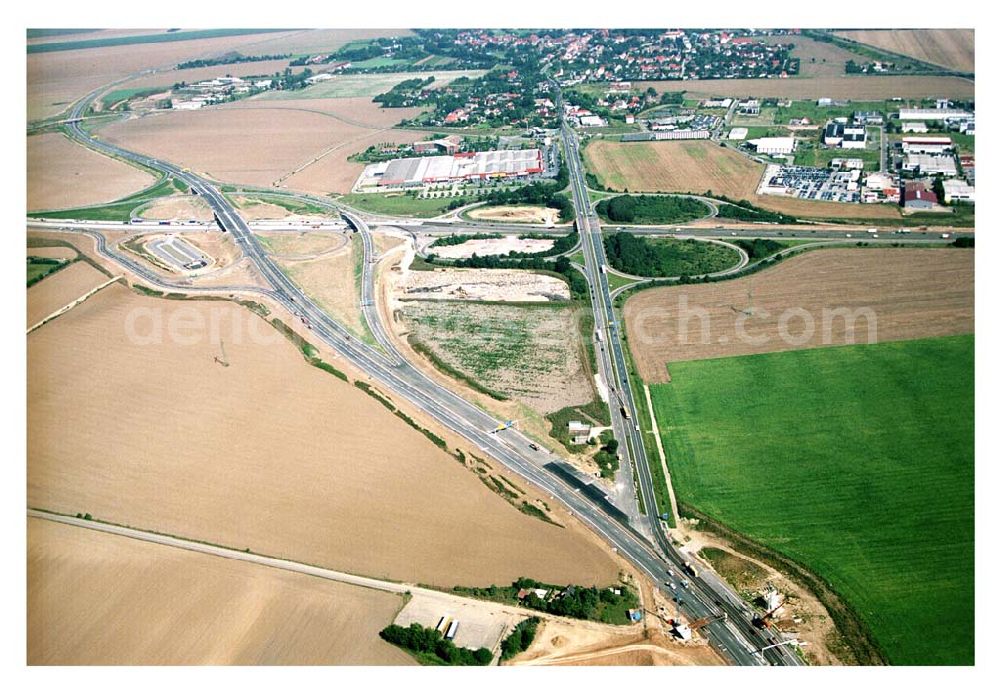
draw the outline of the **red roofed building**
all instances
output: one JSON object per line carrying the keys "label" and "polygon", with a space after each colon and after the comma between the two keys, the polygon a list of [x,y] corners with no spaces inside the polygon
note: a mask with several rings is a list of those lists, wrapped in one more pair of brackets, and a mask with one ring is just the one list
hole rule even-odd
{"label": "red roofed building", "polygon": [[919,185],[914,185],[908,184],[904,193],[903,203],[905,208],[922,209],[930,209],[939,202],[935,194]]}

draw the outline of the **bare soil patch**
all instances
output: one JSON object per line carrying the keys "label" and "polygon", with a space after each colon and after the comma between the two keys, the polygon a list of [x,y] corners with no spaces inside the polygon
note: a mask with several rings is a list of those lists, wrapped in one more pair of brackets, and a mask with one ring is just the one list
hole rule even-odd
{"label": "bare soil patch", "polygon": [[[65,513],[89,512],[97,518],[368,575],[444,586],[508,582],[523,574],[546,581],[606,584],[615,581],[619,570],[613,557],[588,532],[549,525],[523,514],[483,486],[477,477],[362,391],[306,363],[293,345],[247,310],[227,302],[187,302],[143,298],[116,284],[28,337],[28,504]],[[228,368],[215,362],[223,339]],[[155,336],[156,313],[164,325],[162,339]]]}
{"label": "bare soil patch", "polygon": [[812,201],[756,194],[757,188],[764,170],[764,166],[735,151],[707,141],[655,142],[650,143],[597,141],[592,143],[584,150],[587,166],[607,187],[620,191],[712,193],[738,200],[748,200],[759,207],[805,217],[872,218],[885,217],[899,218],[898,207],[884,204],[854,204]]}
{"label": "bare soil patch", "polygon": [[408,271],[398,285],[397,299],[438,299],[486,301],[536,302],[569,300],[569,290],[565,282],[555,277],[518,270],[494,269],[461,269],[450,268],[431,271]]}
{"label": "bare soil patch", "polygon": [[350,664],[355,665],[408,665],[414,662],[409,655],[379,639],[378,631],[390,622],[404,601],[399,596],[218,557],[186,551],[38,519],[28,519],[27,656],[28,665],[187,665],[210,664],[266,665]]}
{"label": "bare soil patch", "polygon": [[834,32],[839,36],[895,53],[906,55],[919,60],[966,72],[973,72],[975,68],[975,38],[973,29],[927,29],[881,30],[847,30]]}
{"label": "bare soil patch", "polygon": [[[974,252],[967,249],[827,249],[811,251],[748,277],[709,284],[649,289],[627,300],[624,311],[629,344],[642,378],[650,383],[670,380],[667,368],[670,362],[867,342],[871,333],[881,342],[973,332],[974,328]],[[849,322],[833,309],[848,309],[853,316]],[[684,320],[680,313],[698,314]]]}
{"label": "bare soil patch", "polygon": [[470,257],[474,254],[479,256],[498,255],[505,255],[512,251],[524,253],[539,253],[551,249],[554,244],[554,240],[548,239],[523,239],[514,235],[508,235],[497,239],[477,239],[467,241],[461,244],[429,247],[428,252],[442,258],[453,259]]}
{"label": "bare soil patch", "polygon": [[473,209],[467,212],[469,217],[479,220],[495,220],[507,222],[515,222],[555,224],[559,221],[559,212],[555,209],[533,206],[486,206]]}
{"label": "bare soil patch", "polygon": [[696,81],[665,81],[635,82],[634,87],[644,90],[650,86],[660,92],[686,91],[689,98],[709,98],[713,96],[812,99],[824,97],[849,99],[859,101],[881,100],[887,97],[914,98],[972,98],[976,95],[974,82],[958,77],[926,76],[830,76],[826,77],[775,79],[751,79]]}
{"label": "bare soil patch", "polygon": [[651,629],[645,630],[632,627],[616,628],[609,625],[586,624],[578,621],[545,619],[540,626],[535,641],[528,650],[512,659],[511,665],[570,665],[591,666],[658,665],[721,665],[722,661],[704,642],[684,643],[667,638],[658,630]]}
{"label": "bare soil patch", "polygon": [[109,278],[85,262],[80,261],[64,268],[27,289],[27,320],[26,327],[30,327],[85,293],[109,279]]}
{"label": "bare soil patch", "polygon": [[156,180],[153,176],[123,162],[109,158],[75,143],[58,133],[46,133],[27,137],[27,207],[29,211],[35,210],[67,208],[108,202],[139,191],[153,184]]}

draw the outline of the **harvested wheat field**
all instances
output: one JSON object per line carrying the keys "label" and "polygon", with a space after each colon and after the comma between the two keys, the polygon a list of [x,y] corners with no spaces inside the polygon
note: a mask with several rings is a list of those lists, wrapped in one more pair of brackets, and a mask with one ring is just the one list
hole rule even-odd
{"label": "harvested wheat field", "polygon": [[973,29],[926,29],[884,30],[874,29],[870,30],[844,30],[835,32],[838,36],[888,51],[964,72],[973,72],[975,68],[975,38]]}
{"label": "harvested wheat field", "polygon": [[293,344],[245,308],[222,301],[186,302],[137,296],[122,285],[114,285],[28,336],[27,502],[30,506],[65,513],[90,512],[95,518],[365,575],[440,585],[505,583],[523,574],[546,581],[605,585],[617,579],[618,565],[592,534],[572,522],[564,529],[527,516],[490,491],[472,473],[361,390],[307,363]]}
{"label": "harvested wheat field", "polygon": [[26,327],[30,327],[87,292],[110,279],[84,261],[77,261],[27,289],[27,320]]}
{"label": "harvested wheat field", "polygon": [[64,208],[105,203],[139,191],[157,182],[155,177],[121,161],[99,154],[73,142],[59,133],[47,133],[27,137],[27,211]]}
{"label": "harvested wheat field", "polygon": [[633,82],[634,90],[644,90],[651,86],[659,93],[679,91],[685,91],[688,98],[708,98],[716,96],[774,98],[814,99],[825,97],[850,99],[856,101],[882,100],[888,97],[898,97],[906,99],[933,98],[975,98],[975,86],[972,81],[959,77],[931,76],[828,76],[779,79],[746,79],[691,81],[678,80],[664,81]]}
{"label": "harvested wheat field", "polygon": [[467,214],[470,218],[478,220],[490,220],[508,222],[540,223],[553,224],[559,222],[559,210],[538,206],[485,206],[470,210]]}
{"label": "harvested wheat field", "polygon": [[206,202],[200,197],[188,195],[177,195],[155,199],[139,210],[138,215],[144,219],[155,220],[185,221],[189,220],[212,221],[214,217],[213,212]]}
{"label": "harvested wheat field", "polygon": [[226,182],[268,186],[286,174],[307,164],[328,149],[371,134],[368,130],[345,124],[333,118],[316,113],[262,109],[205,109],[207,110],[161,113],[114,123],[102,129],[102,138],[126,148],[163,158]]}
{"label": "harvested wheat field", "polygon": [[[67,109],[70,104],[98,87],[150,68],[162,68],[170,70],[178,63],[187,60],[218,55],[259,42],[264,38],[274,40],[292,33],[263,34],[220,37],[181,41],[103,47],[27,54],[27,120],[31,121],[51,117]],[[128,88],[130,84],[125,83],[121,88]]]}
{"label": "harvested wheat field", "polygon": [[[710,284],[657,288],[641,292],[627,301],[624,310],[630,347],[642,378],[649,383],[669,380],[667,366],[672,362],[868,342],[872,336],[879,342],[968,333],[974,332],[974,252],[969,249],[824,249],[807,252],[748,277]],[[834,309],[849,310],[850,324],[844,313]]]}
{"label": "harvested wheat field", "polygon": [[369,129],[382,129],[392,127],[404,119],[409,119],[422,112],[427,108],[382,108],[380,104],[373,102],[370,96],[337,98],[317,98],[272,100],[257,96],[221,106],[226,109],[263,109],[296,110],[322,114],[343,121],[348,124]]}
{"label": "harvested wheat field", "polygon": [[845,75],[845,65],[848,60],[858,61],[858,55],[832,43],[819,41],[802,35],[796,36],[779,36],[765,37],[761,39],[764,43],[773,44],[794,44],[794,48],[791,52],[791,56],[800,60],[799,77],[805,78],[826,77],[839,77]]}
{"label": "harvested wheat field", "polygon": [[348,29],[309,29],[277,34],[262,34],[257,36],[258,40],[242,49],[245,54],[254,55],[285,53],[299,54],[334,50],[353,41],[386,37],[400,37],[412,35],[412,31],[408,29],[352,28]]}
{"label": "harvested wheat field", "polygon": [[32,256],[46,258],[64,259],[69,260],[74,259],[78,255],[77,251],[69,247],[52,246],[52,247],[27,248],[27,255]]}
{"label": "harvested wheat field", "polygon": [[733,150],[708,141],[620,142],[596,141],[587,146],[584,152],[587,168],[594,173],[605,186],[620,191],[711,193],[739,200],[745,199],[762,208],[806,217],[867,218],[899,218],[898,207],[884,204],[854,204],[812,201],[768,195],[758,195],[756,191],[765,167]]}
{"label": "harvested wheat field", "polygon": [[722,661],[704,642],[682,643],[666,637],[658,629],[638,630],[633,627],[615,627],[570,620],[545,619],[539,627],[536,638],[530,647],[507,663],[513,665],[578,666],[615,666],[722,665]]}
{"label": "harvested wheat field", "polygon": [[351,155],[364,151],[370,146],[386,142],[398,143],[410,143],[428,138],[427,132],[403,130],[359,130],[356,134],[323,150],[320,159],[281,179],[281,186],[300,191],[319,194],[334,193],[349,193],[367,163],[347,160]]}
{"label": "harvested wheat field", "polygon": [[28,519],[27,660],[28,665],[196,665],[200,664],[271,665],[353,664],[362,665],[407,665],[415,662],[404,652],[380,640],[377,632],[391,621],[404,602],[399,596],[316,578],[34,518]]}

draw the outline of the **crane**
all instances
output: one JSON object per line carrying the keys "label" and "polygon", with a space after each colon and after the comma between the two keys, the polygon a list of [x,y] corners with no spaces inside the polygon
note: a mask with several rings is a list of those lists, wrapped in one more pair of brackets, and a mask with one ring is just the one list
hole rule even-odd
{"label": "crane", "polygon": [[784,606],[785,601],[783,599],[779,604],[772,609],[768,611],[762,616],[756,615],[753,620],[754,625],[761,628],[769,628],[772,624],[771,620],[777,611]]}

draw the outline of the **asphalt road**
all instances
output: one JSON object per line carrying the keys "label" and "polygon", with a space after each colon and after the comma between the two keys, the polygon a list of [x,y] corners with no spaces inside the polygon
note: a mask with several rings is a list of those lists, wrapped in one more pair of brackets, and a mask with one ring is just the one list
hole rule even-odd
{"label": "asphalt road", "polygon": [[[245,222],[214,185],[189,170],[91,138],[75,121],[67,126],[70,135],[84,145],[104,153],[168,173],[184,181],[211,206],[223,231],[231,233],[237,246],[252,261],[270,286],[266,288],[233,288],[269,296],[306,323],[316,337],[353,364],[387,392],[406,399],[441,424],[557,500],[668,593],[669,569],[677,571],[685,558],[673,548],[663,534],[655,514],[647,517],[660,552],[609,503],[606,496],[579,474],[560,466],[549,454],[531,449],[529,439],[515,430],[493,433],[500,421],[431,380],[395,352],[391,342],[379,336],[380,325],[372,329],[380,348],[360,342],[321,310],[275,266]],[[775,642],[773,634],[751,626],[752,612],[720,580],[691,576],[692,588],[684,593],[682,610],[691,618],[727,615],[702,629],[722,656],[735,664],[796,664],[799,659],[783,647],[760,654],[757,649]],[[82,228],[71,229],[94,236],[99,252],[156,287],[189,291],[228,291],[224,288],[192,288],[167,281],[109,247],[100,233]],[[641,441],[632,426],[619,419],[618,431],[635,452],[644,497],[653,495]],[[595,218],[584,215],[580,221],[591,267],[606,263],[601,242],[590,235],[601,232]],[[618,335],[606,279],[601,272],[598,281],[602,294],[595,304],[600,304],[600,322]],[[570,158],[575,195],[586,198],[575,147]],[[625,371],[620,342],[615,336],[612,361],[620,377]],[[635,417],[630,387],[616,383],[617,394],[621,394]],[[73,107],[77,117],[103,89],[98,89]],[[368,234],[362,218],[355,216],[347,218],[364,236]],[[366,305],[366,317],[372,325],[379,322],[378,314]],[[367,267],[370,263],[371,242],[365,241]],[[365,282],[372,284],[372,268],[365,270]],[[370,286],[365,293],[371,298],[375,295]]]}
{"label": "asphalt road", "polygon": [[[663,528],[663,523],[657,513],[653,482],[640,429],[621,340],[621,325],[617,321],[607,275],[609,267],[604,250],[599,220],[589,204],[576,134],[567,126],[563,127],[563,137],[572,193],[577,211],[577,227],[583,241],[586,275],[590,284],[596,329],[604,331],[604,343],[598,343],[598,357],[614,401],[611,411],[615,433],[621,444],[624,462],[634,461],[642,502],[646,506],[645,525],[659,549],[674,566],[675,571],[682,572],[686,557],[675,548]],[[702,607],[694,616],[714,616],[721,610],[729,619],[714,621],[702,628],[715,646],[735,661],[741,663],[758,662],[759,656],[747,650],[751,643],[760,643],[760,647],[768,646],[779,641],[770,630],[755,627],[745,605],[730,591],[719,598],[720,581],[710,582],[703,577],[689,577],[691,589],[678,588],[681,598],[689,613]],[[764,655],[768,663],[779,664],[801,664],[799,657],[785,646],[771,648]],[[739,264],[741,269],[747,259],[744,253]]]}

